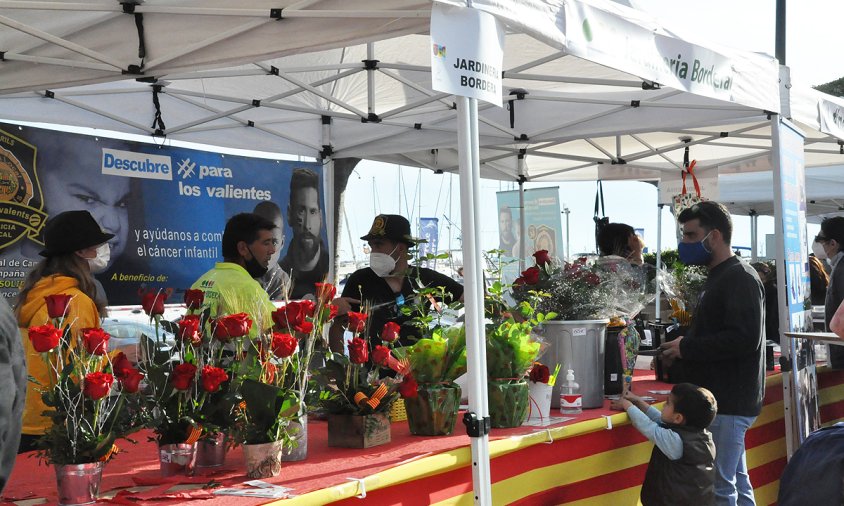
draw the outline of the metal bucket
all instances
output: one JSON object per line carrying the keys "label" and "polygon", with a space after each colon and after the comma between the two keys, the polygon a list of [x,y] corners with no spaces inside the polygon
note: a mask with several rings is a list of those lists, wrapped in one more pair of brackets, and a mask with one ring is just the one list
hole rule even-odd
{"label": "metal bucket", "polygon": [[166,477],[176,475],[192,475],[194,470],[196,455],[196,444],[180,443],[182,444],[171,444],[159,446],[160,470],[162,476]]}
{"label": "metal bucket", "polygon": [[[583,408],[598,408],[603,406],[604,398],[604,368],[605,334],[609,319],[600,320],[556,321],[543,322],[543,333],[549,345],[541,360],[552,368],[559,363],[563,372],[571,368],[574,372],[576,382],[579,384]],[[551,404],[553,408],[559,408],[561,384],[565,383],[558,378],[552,392]]]}
{"label": "metal bucket", "polygon": [[55,465],[57,484],[58,500],[59,504],[68,506],[92,504],[96,503],[102,476],[103,462],[69,465]]}
{"label": "metal bucket", "polygon": [[218,433],[201,438],[196,443],[196,455],[195,464],[196,468],[211,468],[224,466],[226,454],[226,438],[224,433]]}

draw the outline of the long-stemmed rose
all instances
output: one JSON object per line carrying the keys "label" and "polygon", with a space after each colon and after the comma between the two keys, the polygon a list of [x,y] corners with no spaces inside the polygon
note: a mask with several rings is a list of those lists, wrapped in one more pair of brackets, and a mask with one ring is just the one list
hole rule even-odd
{"label": "long-stemmed rose", "polygon": [[97,371],[89,373],[84,377],[84,383],[83,392],[85,396],[93,400],[98,400],[106,396],[109,392],[114,380],[114,378],[112,374]]}
{"label": "long-stemmed rose", "polygon": [[383,328],[380,336],[382,341],[389,343],[393,343],[399,338],[400,334],[401,327],[396,323],[391,321],[386,323]]}
{"label": "long-stemmed rose", "polygon": [[221,384],[230,378],[223,368],[207,365],[202,368],[202,387],[205,392],[213,393],[219,390]]}
{"label": "long-stemmed rose", "polygon": [[134,393],[138,392],[140,385],[140,381],[144,379],[145,375],[135,368],[124,371],[124,372],[122,377],[118,377],[121,385],[124,392],[129,393]]}
{"label": "long-stemmed rose", "polygon": [[329,304],[334,298],[336,294],[336,288],[334,285],[327,283],[315,283],[316,293],[317,299],[324,305]]}
{"label": "long-stemmed rose", "polygon": [[45,296],[47,311],[49,318],[54,319],[61,319],[67,316],[68,306],[73,296],[66,294],[53,294],[51,295]]}
{"label": "long-stemmed rose", "polygon": [[200,329],[201,323],[199,315],[186,315],[178,322],[178,336],[182,342],[189,343],[193,345],[198,345],[202,340]]}
{"label": "long-stemmed rose", "polygon": [[102,356],[108,352],[108,342],[111,336],[101,328],[87,328],[82,330],[82,336],[84,345],[87,352],[92,355]]}
{"label": "long-stemmed rose", "polygon": [[184,301],[186,306],[188,310],[196,310],[202,307],[204,300],[204,291],[200,289],[186,289],[184,295]]}
{"label": "long-stemmed rose", "polygon": [[350,361],[354,364],[365,364],[369,358],[368,346],[367,341],[359,337],[355,337],[348,343],[349,355]]}
{"label": "long-stemmed rose", "polygon": [[349,331],[355,333],[359,333],[365,330],[366,323],[368,315],[365,313],[355,312],[348,312],[348,317],[349,321],[348,326]]}
{"label": "long-stemmed rose", "polygon": [[191,386],[195,377],[197,369],[195,365],[188,363],[183,363],[174,367],[170,379],[174,389],[184,391],[188,390]]}
{"label": "long-stemmed rose", "polygon": [[286,358],[291,356],[295,352],[298,345],[298,342],[295,337],[287,333],[273,332],[271,345],[274,355],[280,358]]}
{"label": "long-stemmed rose", "polygon": [[62,336],[62,331],[49,323],[41,326],[30,327],[28,333],[32,345],[36,352],[44,353],[54,349],[58,346]]}
{"label": "long-stemmed rose", "polygon": [[227,342],[233,339],[239,338],[248,334],[252,326],[252,321],[247,313],[237,313],[216,318],[213,322],[213,334],[214,338],[222,342]]}

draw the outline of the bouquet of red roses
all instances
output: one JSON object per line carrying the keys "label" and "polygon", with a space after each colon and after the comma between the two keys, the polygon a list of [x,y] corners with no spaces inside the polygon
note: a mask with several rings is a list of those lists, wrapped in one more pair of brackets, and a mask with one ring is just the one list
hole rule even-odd
{"label": "bouquet of red roses", "polygon": [[100,328],[85,328],[74,337],[66,317],[72,296],[64,294],[45,296],[49,316],[52,321],[28,329],[28,335],[34,349],[40,353],[49,370],[50,384],[41,386],[43,399],[53,424],[38,442],[42,457],[54,464],[81,464],[107,460],[115,453],[114,441],[140,428],[131,410],[124,409],[126,403],[136,401],[142,374],[130,364],[122,352],[111,358],[108,354],[109,334]]}

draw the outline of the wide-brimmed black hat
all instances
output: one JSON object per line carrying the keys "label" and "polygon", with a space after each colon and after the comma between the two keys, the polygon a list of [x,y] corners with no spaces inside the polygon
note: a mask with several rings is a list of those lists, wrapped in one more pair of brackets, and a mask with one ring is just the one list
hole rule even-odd
{"label": "wide-brimmed black hat", "polygon": [[46,257],[70,253],[104,243],[113,238],[114,234],[104,232],[96,221],[88,211],[78,210],[63,212],[51,218],[46,224],[43,232],[45,247],[39,254]]}
{"label": "wide-brimmed black hat", "polygon": [[410,233],[410,223],[406,218],[400,215],[385,214],[381,214],[376,216],[370,229],[367,235],[361,237],[361,240],[386,239],[398,242],[403,242],[411,246],[425,241],[412,237]]}

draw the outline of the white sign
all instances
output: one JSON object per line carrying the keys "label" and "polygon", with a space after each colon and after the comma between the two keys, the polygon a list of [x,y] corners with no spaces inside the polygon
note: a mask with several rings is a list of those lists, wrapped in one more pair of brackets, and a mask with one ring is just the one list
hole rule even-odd
{"label": "white sign", "polygon": [[[693,169],[701,190],[701,196],[707,200],[718,200],[720,196],[719,192],[718,167],[705,170]],[[659,184],[658,204],[672,205],[674,195],[681,194],[683,185],[681,172],[678,170],[675,176],[662,177]],[[686,175],[686,193],[694,193],[696,192],[692,176]]]}
{"label": "white sign", "polygon": [[844,139],[844,105],[824,99],[820,99],[818,103],[819,112],[820,128],[822,132],[836,137],[840,139]]}
{"label": "white sign", "polygon": [[435,3],[431,15],[431,63],[432,85],[434,90],[477,99],[501,106],[502,102],[503,29],[493,15],[470,8],[446,6]]}
{"label": "white sign", "polygon": [[139,178],[163,180],[172,180],[171,158],[167,156],[156,155],[106,148],[102,148],[102,174]]}

